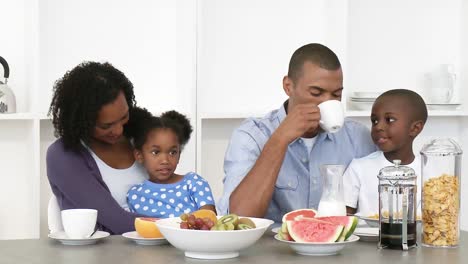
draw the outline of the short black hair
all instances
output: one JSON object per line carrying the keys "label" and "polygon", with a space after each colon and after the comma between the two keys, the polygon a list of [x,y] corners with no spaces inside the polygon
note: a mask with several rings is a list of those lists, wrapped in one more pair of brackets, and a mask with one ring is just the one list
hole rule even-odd
{"label": "short black hair", "polygon": [[411,109],[411,117],[412,121],[416,121],[421,120],[424,124],[427,120],[428,116],[427,106],[423,98],[417,93],[413,91],[405,89],[392,89],[394,90],[389,90],[381,94],[376,100],[376,101],[382,98],[387,97],[394,97],[403,99],[407,101],[408,105]]}
{"label": "short black hair", "polygon": [[98,113],[103,106],[112,102],[116,99],[121,91],[124,93],[130,112],[135,105],[134,86],[129,80],[121,71],[117,69],[107,62],[103,63],[88,61],[78,65],[71,70],[65,73],[63,77],[55,82],[53,89],[53,96],[49,110],[55,130],[54,135],[63,139],[65,148],[77,151],[81,145],[81,140],[88,143],[96,124]]}
{"label": "short black hair", "polygon": [[293,54],[290,60],[288,72],[288,77],[294,81],[298,80],[302,74],[302,69],[305,62],[307,61],[319,66],[321,68],[328,70],[337,70],[341,68],[340,62],[336,54],[332,50],[325,46],[321,44],[316,43],[312,43],[303,46],[296,50]]}
{"label": "short black hair", "polygon": [[174,132],[177,136],[181,149],[184,147],[189,140],[193,129],[187,117],[174,110],[164,112],[160,117],[154,116],[144,108],[135,108],[130,117],[128,134],[133,140],[133,144],[136,149],[141,150],[147,139],[148,134],[155,129],[169,129]]}

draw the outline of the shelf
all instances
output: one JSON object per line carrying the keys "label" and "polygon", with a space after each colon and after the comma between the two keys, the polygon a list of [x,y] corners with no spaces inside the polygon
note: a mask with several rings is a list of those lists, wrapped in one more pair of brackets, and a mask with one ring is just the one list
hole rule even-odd
{"label": "shelf", "polygon": [[251,117],[261,117],[267,114],[267,110],[266,112],[262,114],[254,113],[209,113],[203,113],[199,115],[199,118],[202,119],[245,119]]}
{"label": "shelf", "polygon": [[52,119],[43,113],[13,113],[11,114],[0,114],[0,120],[47,120]]}
{"label": "shelf", "polygon": [[34,113],[13,113],[11,114],[0,114],[0,120],[33,120],[38,118],[38,115]]}
{"label": "shelf", "polygon": [[[213,119],[243,119],[251,117],[259,117],[263,116],[268,113],[266,112],[262,114],[246,113],[208,113],[200,114],[200,120]],[[468,112],[464,110],[429,110],[428,114],[431,117],[464,117],[468,116]],[[370,110],[350,110],[345,112],[345,117],[370,117]]]}
{"label": "shelf", "polygon": [[[443,117],[441,116],[448,117],[461,117],[468,116],[467,112],[463,110],[429,110],[428,113],[429,117]],[[345,115],[347,116],[345,117],[369,117],[370,115],[370,110],[353,110],[349,111],[346,111]]]}

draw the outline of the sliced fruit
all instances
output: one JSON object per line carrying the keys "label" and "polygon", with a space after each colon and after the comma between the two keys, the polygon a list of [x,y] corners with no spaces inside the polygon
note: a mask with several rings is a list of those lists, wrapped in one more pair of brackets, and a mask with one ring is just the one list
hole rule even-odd
{"label": "sliced fruit", "polygon": [[136,232],[142,237],[147,238],[163,238],[163,236],[159,230],[155,223],[159,218],[154,218],[136,217],[134,223]]}
{"label": "sliced fruit", "polygon": [[248,226],[252,228],[256,228],[256,226],[254,222],[249,218],[243,217],[245,218],[239,218],[238,223],[238,225],[243,224]]}
{"label": "sliced fruit", "polygon": [[309,218],[311,219],[305,220],[287,221],[287,229],[290,235],[294,241],[299,242],[333,242],[337,241],[340,237],[344,229],[344,226],[325,222],[323,221],[314,221],[314,218]]}
{"label": "sliced fruit", "polygon": [[279,236],[282,240],[290,241],[294,241],[290,235],[289,235],[287,227],[287,223],[285,222],[284,222],[278,232]]}
{"label": "sliced fruit", "polygon": [[291,220],[295,220],[297,216],[309,217],[314,218],[317,213],[317,211],[313,209],[298,209],[285,214],[282,219],[282,222],[291,221]]}
{"label": "sliced fruit", "polygon": [[353,233],[358,223],[358,218],[354,216],[330,216],[328,217],[318,217],[314,219],[316,219],[328,222],[335,224],[344,225],[344,230],[341,237],[340,237],[339,241],[344,241],[350,237]]}
{"label": "sliced fruit", "polygon": [[197,218],[201,218],[201,219],[205,218],[209,218],[213,223],[216,223],[217,222],[217,218],[216,213],[210,210],[205,209],[201,209],[191,213]]}
{"label": "sliced fruit", "polygon": [[235,214],[229,214],[227,215],[226,215],[217,220],[217,224],[227,224],[229,223],[233,225],[235,229],[238,223],[238,219],[239,219],[237,215]]}
{"label": "sliced fruit", "polygon": [[236,230],[242,230],[253,229],[250,225],[246,224],[239,223],[236,228]]}

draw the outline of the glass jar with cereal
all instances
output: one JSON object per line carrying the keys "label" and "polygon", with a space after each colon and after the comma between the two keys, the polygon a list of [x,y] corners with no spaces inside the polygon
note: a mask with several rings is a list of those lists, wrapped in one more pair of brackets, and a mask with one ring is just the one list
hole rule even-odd
{"label": "glass jar with cereal", "polygon": [[457,247],[459,244],[460,196],[461,162],[462,155],[462,151],[458,144],[452,139],[448,138],[432,140],[423,146],[421,151],[422,173],[422,245],[432,247]]}

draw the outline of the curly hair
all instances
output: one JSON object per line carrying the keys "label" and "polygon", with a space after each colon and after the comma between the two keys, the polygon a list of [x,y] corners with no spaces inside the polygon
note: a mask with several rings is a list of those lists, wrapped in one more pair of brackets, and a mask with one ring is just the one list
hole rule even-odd
{"label": "curly hair", "polygon": [[144,108],[135,108],[131,115],[130,122],[126,125],[128,126],[127,135],[132,138],[134,147],[139,150],[141,150],[147,139],[148,134],[155,129],[169,129],[174,132],[177,136],[178,141],[182,149],[189,140],[193,129],[187,117],[174,110],[165,112],[159,117],[154,116]]}
{"label": "curly hair", "polygon": [[109,63],[89,62],[83,62],[68,72],[60,79],[55,82],[53,89],[53,96],[49,110],[55,130],[55,136],[62,138],[66,149],[70,149],[76,151],[80,148],[81,140],[88,143],[94,129],[98,115],[98,113],[103,106],[112,102],[116,99],[119,93],[123,90],[130,112],[135,106],[135,98],[133,89],[133,85],[124,74]]}

